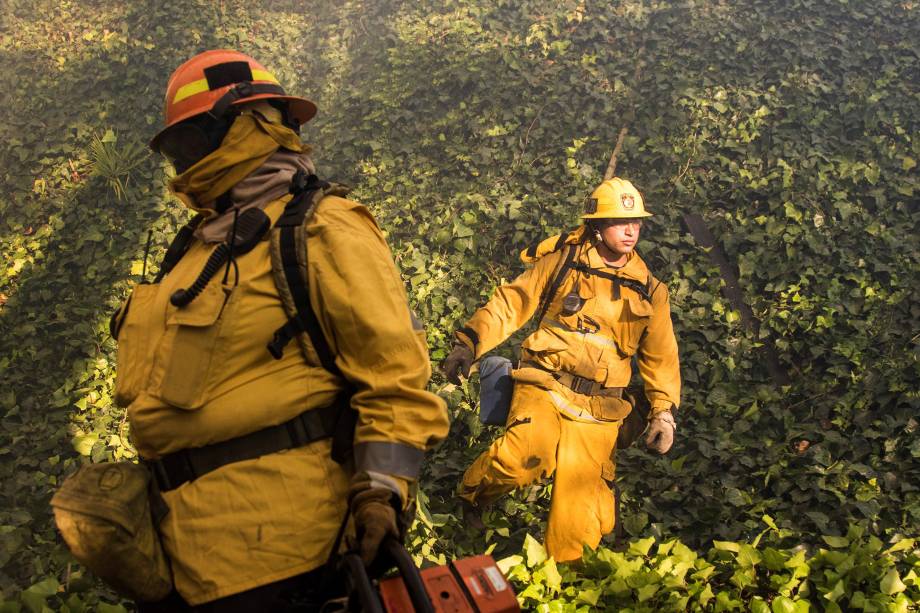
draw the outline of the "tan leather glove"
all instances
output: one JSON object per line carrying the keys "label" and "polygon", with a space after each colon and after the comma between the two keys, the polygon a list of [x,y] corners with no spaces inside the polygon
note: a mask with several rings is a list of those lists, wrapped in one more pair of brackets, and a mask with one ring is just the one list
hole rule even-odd
{"label": "tan leather glove", "polygon": [[456,385],[460,384],[459,374],[463,374],[464,377],[468,378],[474,357],[473,351],[463,343],[457,342],[450,353],[445,359],[442,364],[442,371],[446,376],[448,381]]}
{"label": "tan leather glove", "polygon": [[353,487],[350,497],[350,503],[356,531],[355,542],[362,560],[366,566],[370,566],[376,558],[379,549],[384,539],[389,535],[399,539],[399,531],[397,525],[397,517],[394,502],[398,497],[394,492],[386,488],[372,487],[355,492]]}
{"label": "tan leather glove", "polygon": [[653,415],[650,419],[646,443],[647,447],[661,454],[665,454],[671,447],[673,443],[676,426],[675,420],[670,410],[666,410]]}

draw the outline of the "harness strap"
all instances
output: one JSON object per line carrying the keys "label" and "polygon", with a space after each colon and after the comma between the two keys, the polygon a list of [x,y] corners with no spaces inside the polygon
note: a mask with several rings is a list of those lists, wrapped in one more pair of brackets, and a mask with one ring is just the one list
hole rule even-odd
{"label": "harness strap", "polygon": [[161,491],[169,491],[228,464],[256,458],[285,450],[298,448],[334,435],[337,420],[344,409],[338,400],[331,405],[307,411],[284,423],[266,428],[240,437],[202,447],[185,449],[166,455],[159,459],[145,462],[156,480]]}
{"label": "harness strap", "polygon": [[564,371],[553,371],[535,362],[526,361],[522,361],[519,367],[526,368],[535,368],[550,373],[555,380],[564,386],[582,395],[623,398],[624,387],[605,387],[599,382]]}
{"label": "harness strap", "polygon": [[608,280],[614,283],[615,298],[619,298],[619,286],[625,286],[639,294],[642,299],[651,302],[651,295],[649,290],[650,282],[643,283],[633,279],[624,278],[609,272],[593,268],[583,263],[576,263],[570,266],[583,273],[600,277]]}
{"label": "harness strap", "polygon": [[568,248],[562,264],[552,281],[547,286],[541,298],[538,316],[536,320],[536,326],[539,327],[551,303],[571,268],[573,268],[573,264],[576,253],[578,249],[578,244],[571,244]]}
{"label": "harness strap", "polygon": [[[301,337],[305,332],[322,368],[341,379],[344,387],[336,402],[338,409],[331,435],[333,439],[331,456],[339,465],[346,462],[354,456],[354,436],[359,414],[350,404],[354,390],[335,362],[335,356],[310,302],[309,282],[306,277],[307,243],[304,224],[322,198],[331,193],[338,195],[347,192],[340,186],[336,187],[300,170],[292,178],[290,190],[293,196],[272,230],[272,262],[273,274],[289,320],[274,332],[272,341],[267,344],[268,350],[274,358],[281,359],[285,347],[292,339]],[[305,339],[301,339],[301,348],[306,357],[309,351]]]}
{"label": "harness strap", "polygon": [[[298,246],[295,233],[314,206],[314,194],[319,190],[326,188],[329,184],[320,180],[313,174],[305,178],[296,174],[292,184],[292,191],[296,190],[295,195],[287,205],[284,212],[275,224],[275,228],[280,232],[279,241],[281,258],[284,277],[296,309],[296,314],[274,333],[272,341],[268,345],[268,349],[275,359],[281,359],[285,346],[300,333],[306,332],[321,364],[326,370],[341,377],[342,373],[335,362],[335,357],[321,328],[310,302],[310,293],[307,281],[301,273],[298,255]],[[305,244],[299,248],[306,250]]]}
{"label": "harness strap", "polygon": [[552,251],[557,251],[561,249],[565,244],[570,234],[569,232],[563,232],[559,237]]}

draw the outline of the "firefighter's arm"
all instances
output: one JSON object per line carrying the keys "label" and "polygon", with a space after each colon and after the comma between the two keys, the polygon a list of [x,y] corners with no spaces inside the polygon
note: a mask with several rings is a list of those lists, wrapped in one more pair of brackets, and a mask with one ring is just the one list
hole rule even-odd
{"label": "firefighter's arm", "polygon": [[418,476],[424,453],[444,438],[449,427],[446,407],[440,398],[426,390],[431,371],[427,350],[410,313],[404,287],[384,238],[370,214],[364,207],[340,198],[326,198],[308,226],[308,257],[311,297],[316,314],[336,356],[336,363],[354,391],[352,406],[359,414],[354,438],[356,479],[353,486],[362,481],[371,488],[388,487],[397,491],[404,504],[408,503],[407,491]]}
{"label": "firefighter's arm", "polygon": [[563,252],[559,251],[547,255],[536,262],[534,266],[526,270],[510,283],[498,287],[485,305],[476,311],[463,327],[457,330],[456,337],[471,349],[477,359],[498,345],[526,323],[534,314],[539,305],[541,295]]}
{"label": "firefighter's arm", "polygon": [[658,283],[652,294],[653,312],[648,326],[641,340],[637,357],[639,369],[645,385],[645,393],[650,402],[652,415],[678,407],[680,402],[680,391],[681,387],[678,348],[672,325],[668,289],[663,283]]}

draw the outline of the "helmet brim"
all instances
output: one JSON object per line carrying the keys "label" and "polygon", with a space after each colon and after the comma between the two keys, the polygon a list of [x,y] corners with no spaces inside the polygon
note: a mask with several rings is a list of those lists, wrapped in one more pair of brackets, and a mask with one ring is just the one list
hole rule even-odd
{"label": "helmet brim", "polygon": [[[307,123],[316,115],[317,109],[316,105],[308,99],[294,96],[271,94],[256,94],[236,101],[230,106],[235,106],[245,103],[260,100],[278,99],[288,101],[290,115],[301,125]],[[200,112],[192,112],[178,117],[168,125],[162,129],[150,140],[149,145],[153,151],[159,151],[159,142],[165,132],[174,126],[181,122],[201,114]]]}

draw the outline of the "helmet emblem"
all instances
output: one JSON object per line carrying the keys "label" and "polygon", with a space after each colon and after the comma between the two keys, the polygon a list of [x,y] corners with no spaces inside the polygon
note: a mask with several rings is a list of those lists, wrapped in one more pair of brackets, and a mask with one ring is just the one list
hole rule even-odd
{"label": "helmet emblem", "polygon": [[629,210],[634,209],[635,205],[635,197],[631,194],[621,194],[621,202],[624,209]]}
{"label": "helmet emblem", "polygon": [[598,200],[595,198],[588,198],[586,208],[586,214],[593,214],[597,212],[598,204]]}

